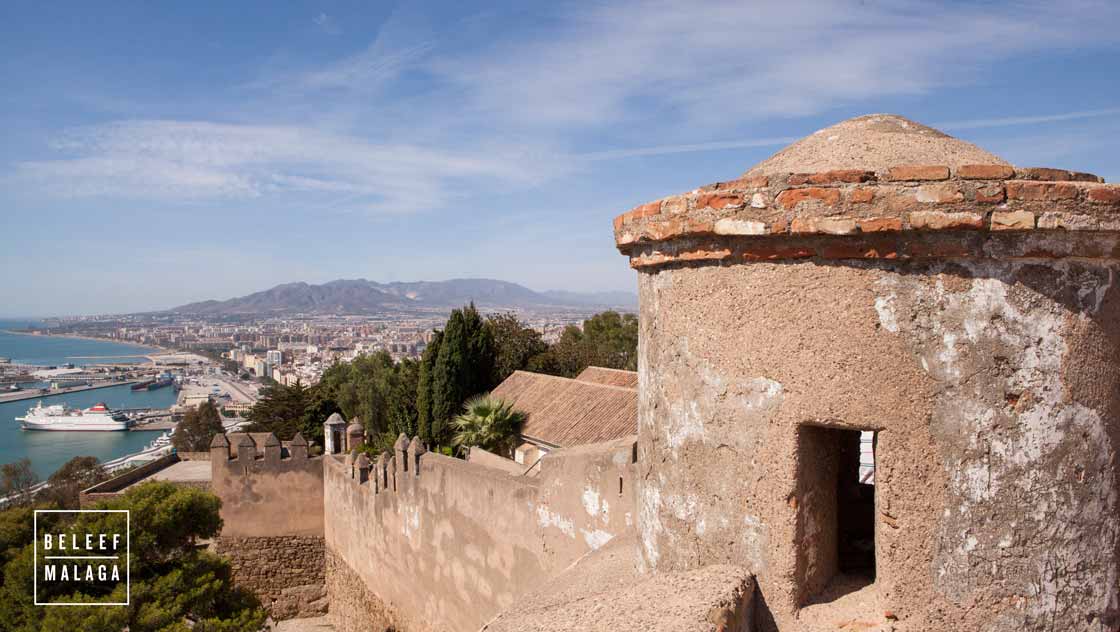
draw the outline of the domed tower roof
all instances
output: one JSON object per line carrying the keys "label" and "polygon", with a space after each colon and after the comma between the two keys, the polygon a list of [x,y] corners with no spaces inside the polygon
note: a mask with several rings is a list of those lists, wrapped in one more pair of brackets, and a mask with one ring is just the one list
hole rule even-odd
{"label": "domed tower roof", "polygon": [[854,169],[885,173],[890,167],[905,164],[944,165],[954,169],[963,165],[1010,165],[1005,160],[972,144],[953,137],[938,130],[894,114],[870,114],[849,119],[818,131],[788,146],[769,158],[749,169],[743,177],[753,177],[789,173],[810,173]]}
{"label": "domed tower roof", "polygon": [[894,260],[973,257],[1027,258],[1048,257],[1112,258],[1111,238],[1100,233],[1120,233],[1120,187],[1091,174],[1051,168],[1020,168],[976,146],[898,115],[874,114],[850,119],[809,135],[748,170],[737,180],[719,182],[639,206],[614,219],[616,245],[636,270],[652,271],[667,265],[731,264],[788,259],[877,259]]}

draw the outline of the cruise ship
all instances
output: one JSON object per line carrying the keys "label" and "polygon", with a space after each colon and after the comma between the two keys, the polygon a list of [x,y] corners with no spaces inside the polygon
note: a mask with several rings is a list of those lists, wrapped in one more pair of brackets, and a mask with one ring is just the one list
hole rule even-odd
{"label": "cruise ship", "polygon": [[112,411],[102,402],[84,410],[71,408],[63,404],[44,407],[40,401],[37,406],[29,410],[25,416],[16,418],[24,430],[69,431],[114,431],[127,430],[131,421],[125,414]]}

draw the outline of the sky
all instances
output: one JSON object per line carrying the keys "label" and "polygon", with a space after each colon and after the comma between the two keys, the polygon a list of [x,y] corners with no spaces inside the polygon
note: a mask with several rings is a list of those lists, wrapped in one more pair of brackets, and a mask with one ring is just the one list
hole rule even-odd
{"label": "sky", "polygon": [[1057,166],[1120,179],[1120,2],[1099,0],[942,3],[925,0],[733,2],[363,2],[4,2],[0,7],[0,288],[0,317],[132,312],[245,294],[285,282],[361,278],[383,281],[485,277],[517,282],[538,290],[636,290],[636,276],[614,247],[610,219],[636,205],[739,174],[796,139],[851,116],[888,111],[943,129],[1023,166]]}

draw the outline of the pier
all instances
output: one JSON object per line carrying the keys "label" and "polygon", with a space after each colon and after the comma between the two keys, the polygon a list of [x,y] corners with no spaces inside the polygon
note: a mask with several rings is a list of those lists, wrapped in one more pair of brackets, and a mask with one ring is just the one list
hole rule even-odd
{"label": "pier", "polygon": [[174,412],[170,409],[144,408],[119,409],[135,422],[128,430],[133,431],[144,431],[169,430],[175,427],[182,415],[180,412]]}
{"label": "pier", "polygon": [[138,382],[138,380],[107,380],[102,382],[96,382],[90,385],[73,386],[56,389],[46,389],[46,393],[41,389],[34,388],[0,394],[0,404],[23,400],[43,398],[48,398],[53,396],[119,386],[130,385]]}

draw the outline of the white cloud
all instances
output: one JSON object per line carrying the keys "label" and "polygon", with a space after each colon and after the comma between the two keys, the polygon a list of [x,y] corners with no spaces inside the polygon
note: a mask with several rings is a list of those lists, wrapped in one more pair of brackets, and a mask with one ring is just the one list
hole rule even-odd
{"label": "white cloud", "polygon": [[960,129],[976,129],[1049,123],[1073,121],[1094,118],[1115,117],[1120,115],[1120,108],[1106,108],[1094,110],[1075,111],[1056,114],[1025,116],[1017,116],[953,121],[935,124],[936,127],[949,130]]}
{"label": "white cloud", "polygon": [[1120,17],[1118,4],[1103,2],[1018,2],[1007,5],[930,3],[924,0],[846,2],[799,0],[748,3],[716,0],[667,1],[598,4],[583,13],[564,16],[546,38],[532,32],[530,38],[502,39],[481,54],[465,58],[436,60],[433,64],[450,81],[460,81],[479,109],[523,124],[561,126],[645,125],[653,128],[724,129],[747,120],[813,114],[839,105],[900,95],[920,94],[973,81],[977,72],[995,72],[994,64],[1015,54],[1072,44],[1082,47],[1115,37],[1111,29]]}
{"label": "white cloud", "polygon": [[[845,104],[872,102],[887,97],[960,89],[1009,57],[1074,44],[1082,48],[1114,36],[1109,29],[1120,20],[1120,3],[1083,0],[1056,4],[1033,0],[1009,4],[931,4],[924,0],[735,2],[716,0],[666,1],[558,5],[532,29],[517,29],[484,13],[467,28],[452,20],[433,29],[412,15],[394,14],[363,49],[324,65],[276,71],[218,97],[223,120],[251,121],[247,125],[203,120],[128,120],[70,131],[52,143],[58,158],[18,162],[6,177],[9,183],[64,197],[100,196],[145,199],[240,199],[275,195],[306,196],[308,211],[404,212],[445,207],[462,198],[541,182],[608,159],[786,144],[790,137],[703,141],[771,118],[814,114]],[[1112,112],[1100,110],[1060,115],[965,121],[954,125],[965,128],[1057,121]],[[635,147],[603,148],[604,131],[617,143],[631,138]],[[321,28],[334,22],[325,12],[313,20]]]}
{"label": "white cloud", "polygon": [[468,152],[406,144],[378,143],[307,127],[238,125],[183,121],[131,121],[73,130],[53,142],[54,149],[69,155],[65,159],[19,162],[11,178],[63,197],[98,196],[171,200],[185,198],[240,198],[279,194],[345,194],[363,209],[380,212],[406,212],[444,205],[462,192],[493,182],[529,182],[532,177],[528,164],[515,148],[503,155],[500,149]]}

